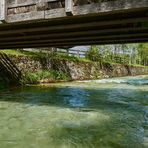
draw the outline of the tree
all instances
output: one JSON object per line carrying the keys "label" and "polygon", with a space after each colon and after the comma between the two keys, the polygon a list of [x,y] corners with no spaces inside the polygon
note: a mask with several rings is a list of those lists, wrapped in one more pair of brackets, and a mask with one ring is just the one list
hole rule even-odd
{"label": "tree", "polygon": [[148,43],[146,44],[140,43],[142,44],[139,44],[138,48],[137,51],[138,49],[138,54],[140,58],[141,64],[143,65],[147,65],[148,67]]}
{"label": "tree", "polygon": [[101,54],[99,54],[98,50],[96,46],[97,45],[92,45],[88,51],[87,50],[86,56],[87,58],[93,61],[101,61],[101,58],[102,60]]}

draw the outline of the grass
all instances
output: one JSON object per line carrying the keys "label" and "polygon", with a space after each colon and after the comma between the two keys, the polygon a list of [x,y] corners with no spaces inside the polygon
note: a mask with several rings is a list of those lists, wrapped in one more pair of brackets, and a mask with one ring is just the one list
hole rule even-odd
{"label": "grass", "polygon": [[[64,60],[76,62],[85,62],[92,63],[95,61],[92,61],[86,58],[82,58],[73,56],[65,55],[67,54],[57,53],[46,55],[48,54],[43,52],[29,51],[20,50],[12,49],[8,49],[6,50],[1,50],[0,52],[4,53],[8,55],[22,56],[26,56],[34,58],[42,58],[47,57],[45,58],[49,57],[50,59],[59,60]],[[126,64],[114,63],[116,62],[107,61],[103,60],[102,63],[106,63],[114,65],[124,65]],[[146,67],[148,66],[138,65],[131,64],[127,64],[125,65],[140,67]]]}
{"label": "grass", "polygon": [[37,84],[41,82],[43,80],[47,79],[47,82],[51,81],[54,82],[52,81],[66,80],[64,81],[69,80],[69,77],[64,73],[59,71],[53,70],[48,71],[44,70],[44,71],[31,72],[27,72],[24,77],[23,82],[23,83],[28,84]]}
{"label": "grass", "polygon": [[3,53],[10,55],[25,56],[24,55],[24,54],[16,50],[8,49],[6,50],[1,50],[0,52]]}
{"label": "grass", "polygon": [[141,65],[135,64],[129,64],[127,65],[135,67],[139,67],[143,68],[148,67],[148,66]]}
{"label": "grass", "polygon": [[20,50],[12,49],[8,49],[6,50],[1,50],[1,52],[6,54],[9,55],[21,56],[25,56],[34,57],[32,58],[37,57],[39,58],[48,57],[52,59],[59,60],[65,60],[77,62],[93,62],[89,60],[90,59],[76,57],[72,56],[69,56],[65,54],[60,53],[48,54],[43,52],[29,51]]}
{"label": "grass", "polygon": [[36,57],[42,57],[47,55],[44,53],[38,52],[28,51],[20,50],[12,49],[8,49],[6,50],[1,50],[0,52],[4,53],[8,55],[22,56]]}
{"label": "grass", "polygon": [[56,53],[52,55],[52,59],[59,60],[65,60],[77,62],[93,62],[91,60],[84,58],[77,57],[73,56],[71,56],[64,54],[60,53]]}

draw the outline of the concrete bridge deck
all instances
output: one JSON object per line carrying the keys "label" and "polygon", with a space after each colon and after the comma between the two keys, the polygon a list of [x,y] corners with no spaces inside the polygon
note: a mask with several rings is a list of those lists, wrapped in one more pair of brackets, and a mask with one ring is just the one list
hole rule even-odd
{"label": "concrete bridge deck", "polygon": [[148,0],[0,0],[0,49],[13,48],[19,48],[42,47],[50,47],[54,46],[58,47],[65,46],[84,45],[95,44],[130,43],[141,42],[148,42]]}

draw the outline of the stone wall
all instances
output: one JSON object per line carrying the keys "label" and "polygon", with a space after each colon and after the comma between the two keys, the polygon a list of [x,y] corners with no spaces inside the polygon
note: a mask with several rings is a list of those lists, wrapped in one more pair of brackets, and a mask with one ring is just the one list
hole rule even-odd
{"label": "stone wall", "polygon": [[[148,74],[148,67],[142,67],[136,66],[138,67],[132,66],[128,66],[117,64],[112,65],[107,63],[99,64],[101,63],[89,62],[77,62],[61,61],[57,61],[52,64],[52,65],[54,69],[59,70],[64,72],[70,76],[72,80],[76,80],[93,79],[97,79],[113,77],[117,77],[133,75],[133,76],[137,75]],[[59,64],[56,64],[57,63]]]}
{"label": "stone wall", "polygon": [[97,62],[76,62],[64,60],[52,60],[48,58],[34,58],[23,56],[15,57],[17,56],[9,56],[11,60],[22,73],[29,72],[34,72],[42,70],[56,70],[61,71],[67,74],[71,79],[72,80],[77,80],[96,79],[114,77],[118,77],[132,75],[137,75],[148,74],[148,67],[136,66],[129,66],[117,64],[112,65],[108,63],[105,63],[101,64]]}

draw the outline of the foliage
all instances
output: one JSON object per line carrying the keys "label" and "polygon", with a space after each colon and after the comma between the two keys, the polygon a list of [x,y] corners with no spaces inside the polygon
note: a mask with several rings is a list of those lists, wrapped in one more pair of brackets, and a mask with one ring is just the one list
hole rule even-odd
{"label": "foliage", "polygon": [[1,50],[1,52],[9,55],[22,56],[36,57],[44,57],[47,55],[45,53],[39,52],[29,51],[21,50],[11,49],[7,49],[5,50]]}
{"label": "foliage", "polygon": [[87,57],[89,60],[96,61],[101,61],[102,57],[101,59],[101,56],[98,51],[97,47],[93,45],[94,46],[90,46],[92,47],[87,51],[86,55],[86,59]]}
{"label": "foliage", "polygon": [[37,74],[35,73],[27,72],[29,73],[26,73],[23,80],[22,81],[24,82],[21,82],[26,84],[28,83],[31,84],[37,84],[39,82],[39,78]]}
{"label": "foliage", "polygon": [[89,59],[72,56],[69,56],[69,55],[62,53],[64,54],[60,53],[56,53],[56,51],[51,57],[51,59],[65,60],[69,61],[80,62],[91,62]]}
{"label": "foliage", "polygon": [[139,44],[138,49],[138,53],[140,60],[141,58],[140,63],[143,65],[148,65],[148,44]]}
{"label": "foliage", "polygon": [[6,54],[8,55],[23,56],[27,56],[35,58],[42,58],[46,57],[44,58],[55,59],[64,60],[78,62],[91,62],[91,61],[85,58],[81,58],[73,56],[69,56],[69,55],[62,53],[64,54],[55,52],[48,53],[42,52],[30,51],[20,50],[12,49],[8,49],[6,50],[1,50],[1,52]]}
{"label": "foliage", "polygon": [[67,75],[62,72],[53,70],[49,70],[51,71],[43,71],[31,72],[27,72],[25,75],[22,83],[29,84],[35,84],[40,83],[41,80],[48,79],[52,81],[53,79],[54,81],[58,80],[56,81],[61,80],[67,80],[69,79]]}
{"label": "foliage", "polygon": [[62,53],[64,54],[55,52],[52,56],[51,58],[54,59],[66,60],[71,61],[79,61],[79,58],[77,57],[71,56],[67,56],[69,55]]}
{"label": "foliage", "polygon": [[96,61],[100,61],[113,63],[117,63],[127,65],[141,65],[148,66],[148,44],[120,44],[118,45],[109,45],[95,46],[93,45],[87,53],[87,57],[89,60]]}
{"label": "foliage", "polygon": [[82,58],[73,56],[69,56],[68,54],[64,53],[52,52],[48,51],[46,52],[42,52],[41,50],[37,52],[38,51],[32,51],[16,50],[10,49],[4,50],[0,50],[3,52],[10,55],[23,56],[27,56],[35,58],[47,58],[51,60],[54,59],[60,60],[64,60],[78,62],[88,62],[97,61],[101,63],[104,62],[116,63],[130,65],[141,65],[148,66],[148,44],[140,43],[138,44],[126,44],[108,45],[103,45],[99,46],[93,45],[86,53],[86,58]]}

